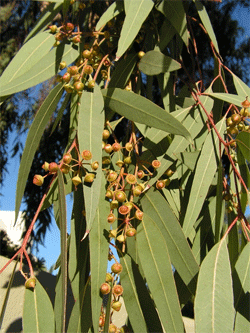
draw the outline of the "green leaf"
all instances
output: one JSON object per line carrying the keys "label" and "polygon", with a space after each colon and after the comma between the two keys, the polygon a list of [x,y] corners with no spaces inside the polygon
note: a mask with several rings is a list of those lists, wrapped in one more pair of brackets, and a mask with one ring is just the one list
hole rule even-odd
{"label": "green leaf", "polygon": [[208,15],[205,7],[202,2],[201,2],[198,0],[193,0],[195,4],[197,10],[201,20],[207,32],[209,37],[213,44],[215,48],[219,55],[219,49],[212,25]]}
{"label": "green leaf", "polygon": [[168,204],[161,194],[152,187],[150,190],[146,192],[141,201],[143,212],[154,221],[160,231],[166,242],[171,261],[175,268],[178,272],[185,284],[189,287],[191,292],[195,295],[195,277],[199,270],[198,265],[193,255],[185,236],[179,223]]}
{"label": "green leaf", "polygon": [[132,259],[127,255],[123,255],[125,256],[120,256],[120,262],[123,267],[121,274],[121,282],[124,290],[123,295],[124,300],[127,312],[128,312],[129,319],[133,328],[134,332],[141,332],[139,331],[147,332],[147,327],[144,318],[137,292],[133,274]]}
{"label": "green leaf", "polygon": [[115,67],[115,69],[113,73],[112,74],[111,79],[109,84],[109,88],[119,88],[124,89],[133,71],[138,59],[138,54],[134,52],[119,60]]}
{"label": "green leaf", "polygon": [[159,47],[161,51],[165,51],[164,50],[169,43],[172,39],[175,34],[176,34],[176,30],[175,29],[171,24],[168,19],[165,19],[160,30],[160,38]]}
{"label": "green leaf", "polygon": [[224,93],[208,93],[208,95],[214,98],[216,98],[222,100],[231,104],[238,105],[236,106],[241,106],[241,103],[245,100],[245,96],[243,95],[241,96],[232,94]]}
{"label": "green leaf", "polygon": [[50,332],[54,332],[55,329],[54,324],[54,313],[52,305],[48,295],[38,280],[36,280],[36,285],[34,291],[30,289],[25,289],[24,303],[23,312],[23,332],[26,333],[31,333],[29,332],[35,333],[42,332],[46,333]]}
{"label": "green leaf", "polygon": [[29,88],[47,80],[55,75],[59,70],[59,65],[61,61],[66,61],[66,63],[71,63],[77,58],[79,54],[77,50],[68,45],[60,44],[57,48],[53,48],[50,52],[46,54],[40,59],[39,63],[32,66],[29,71],[17,77],[12,81],[8,84],[0,83],[0,90],[1,96],[11,95],[12,94]]}
{"label": "green leaf", "polygon": [[49,120],[54,112],[63,92],[63,88],[62,84],[58,84],[49,94],[45,100],[36,114],[29,131],[28,134],[23,152],[18,174],[17,188],[16,191],[15,214],[16,218],[17,218],[21,202],[32,163],[33,159],[42,136],[45,129],[47,125]]}
{"label": "green leaf", "polygon": [[201,265],[200,272],[198,278],[197,289],[194,307],[195,315],[195,332],[200,333],[233,332],[234,319],[233,298],[233,294],[230,263],[227,249],[226,240],[222,239],[220,243],[216,244],[208,254]]}
{"label": "green leaf", "polygon": [[138,227],[137,232],[137,238],[139,255],[145,277],[152,296],[156,305],[162,324],[166,332],[183,332],[183,325],[179,303],[176,288],[174,281],[171,263],[169,256],[168,249],[164,239],[154,220],[144,213],[143,220]]}
{"label": "green leaf", "polygon": [[116,0],[118,1],[115,2],[110,6],[108,8],[103,14],[99,20],[97,24],[95,29],[96,31],[100,30],[102,26],[106,25],[107,21],[108,22],[118,15],[123,11],[124,11],[124,5],[123,1]]}
{"label": "green leaf", "polygon": [[223,199],[222,195],[223,189],[223,169],[222,160],[220,159],[218,167],[218,176],[216,194],[216,210],[215,229],[215,243],[219,242],[223,223],[224,223],[224,215],[222,219],[222,206]]}
{"label": "green leaf", "polygon": [[131,1],[128,8],[122,28],[120,36],[118,43],[118,47],[116,57],[118,60],[126,51],[135,38],[139,31],[143,23],[146,19],[151,11],[154,5],[153,1],[149,0],[138,0],[136,1]]}
{"label": "green leaf", "polygon": [[250,272],[250,243],[247,243],[237,261],[235,267],[233,274],[234,299],[234,304],[236,313],[235,314],[235,322],[234,333],[245,333],[249,332],[250,328],[250,303],[249,299],[250,287],[250,278],[249,280]]}
{"label": "green leaf", "polygon": [[1,301],[2,303],[0,315],[0,329],[1,329],[4,317],[5,311],[7,306],[10,293],[14,279],[15,273],[16,273],[16,269],[18,262],[17,260],[16,260],[10,277],[8,283],[7,289],[6,290],[3,302]]}
{"label": "green leaf", "polygon": [[233,77],[233,81],[237,92],[239,96],[240,95],[243,96],[243,95],[250,97],[250,89],[247,84],[246,84],[239,78],[233,73],[231,73]]}
{"label": "green leaf", "polygon": [[184,9],[183,5],[181,1],[170,1],[166,0],[168,1],[163,1],[156,7],[170,22],[184,42],[187,47],[188,45],[189,33],[187,29],[186,15]]}
{"label": "green leaf", "polygon": [[236,138],[237,145],[241,151],[245,159],[249,161],[250,163],[250,133],[248,132],[243,131],[239,133]]}
{"label": "green leaf", "polygon": [[44,56],[49,53],[53,45],[54,40],[54,36],[47,32],[43,32],[33,38],[28,42],[21,48],[7,67],[3,73],[0,79],[0,85],[2,82],[4,86],[5,85],[10,82],[17,77],[27,72],[36,64],[41,61]]}
{"label": "green leaf", "polygon": [[102,91],[104,98],[105,106],[111,109],[115,112],[126,117],[127,119],[153,127],[157,128],[170,133],[183,136],[187,139],[191,141],[191,137],[188,131],[177,119],[149,100],[142,96],[136,94],[132,92],[126,91],[118,88],[112,89],[106,89]]}
{"label": "green leaf", "polygon": [[89,279],[86,284],[83,290],[78,298],[77,298],[72,311],[71,314],[67,331],[69,333],[77,333],[88,332],[89,329],[92,325],[91,304],[91,292],[90,279]]}
{"label": "green leaf", "polygon": [[[209,188],[213,179],[215,173],[218,165],[219,155],[219,140],[214,130],[212,130],[207,136],[200,155],[196,168],[193,182],[190,194],[189,195],[189,200],[183,224],[183,230],[184,234],[188,237],[191,231],[195,222],[198,217]],[[224,118],[216,125],[217,129],[221,136],[222,136],[226,128],[225,119]]]}
{"label": "green leaf", "polygon": [[99,163],[99,167],[96,172],[96,177],[90,186],[84,184],[83,188],[86,214],[87,227],[86,234],[90,231],[95,215],[99,200],[101,185],[101,176],[102,172],[101,168],[102,162],[102,135],[104,123],[104,115],[103,106],[104,108],[103,98],[99,87],[96,85],[93,92],[84,91],[82,95],[78,121],[78,139],[80,151],[88,150],[92,153],[93,157],[92,161],[96,161]]}
{"label": "green leaf", "polygon": [[74,201],[71,219],[70,226],[71,224],[71,238],[69,250],[69,256],[68,269],[71,286],[75,299],[78,299],[80,294],[81,286],[84,285],[86,274],[87,265],[87,261],[89,253],[88,248],[89,244],[88,239],[81,241],[84,235],[86,228],[86,222],[85,218],[82,213],[83,209],[83,205],[84,199],[83,195],[82,184],[79,184],[77,190],[78,191],[74,191]]}
{"label": "green leaf", "polygon": [[59,2],[59,3],[55,5],[54,3],[48,5],[42,14],[38,19],[34,27],[25,39],[25,43],[32,37],[36,34],[45,29],[50,22],[52,22],[52,21],[57,14],[62,8],[62,4],[63,0],[55,0],[51,2]]}
{"label": "green leaf", "polygon": [[62,325],[62,332],[66,331],[65,330],[66,320],[66,313],[67,291],[67,237],[67,224],[66,201],[66,196],[65,192],[64,185],[63,175],[60,169],[57,171],[58,181],[58,192],[59,214],[60,232],[61,254],[61,266],[62,286],[62,290],[61,288],[62,296]]}
{"label": "green leaf", "polygon": [[70,98],[70,94],[67,93],[63,102],[62,103],[62,104],[59,110],[58,111],[57,116],[55,120],[52,128],[50,136],[53,133],[59,123],[62,118],[64,112],[68,104]]}
{"label": "green leaf", "polygon": [[104,237],[108,235],[106,216],[107,217],[110,211],[110,207],[108,201],[104,200],[106,191],[105,186],[106,180],[103,174],[102,178],[101,197],[96,213],[96,216],[94,221],[93,226],[89,234],[90,248],[90,260],[91,282],[91,302],[93,323],[94,331],[98,332],[99,323],[99,319],[102,301],[102,297],[100,297],[100,286],[105,280],[106,273],[107,269],[107,262],[109,250],[109,241]]}
{"label": "green leaf", "polygon": [[181,68],[181,66],[178,62],[171,58],[158,51],[152,50],[148,52],[142,57],[142,58],[139,63],[139,68],[144,74],[151,75],[157,75],[161,73],[169,72],[177,70]]}
{"label": "green leaf", "polygon": [[[237,149],[237,161],[239,166],[240,174],[248,189],[250,188],[250,173],[249,168],[243,155],[240,149]],[[245,188],[242,183],[241,186],[240,196],[241,200],[241,208],[243,212],[245,212],[247,204],[249,204],[250,202],[250,194],[248,190],[247,192]]]}
{"label": "green leaf", "polygon": [[200,151],[195,151],[191,152],[185,151],[184,152],[176,154],[176,157],[191,170],[193,171],[195,168],[196,163],[200,153]]}

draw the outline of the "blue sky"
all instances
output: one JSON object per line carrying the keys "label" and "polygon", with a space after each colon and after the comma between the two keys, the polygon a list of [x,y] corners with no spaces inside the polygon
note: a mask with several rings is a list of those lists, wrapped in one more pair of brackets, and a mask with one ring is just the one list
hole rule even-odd
{"label": "blue sky", "polygon": [[[17,156],[9,160],[8,169],[9,173],[5,176],[3,189],[2,187],[1,192],[4,195],[0,197],[0,210],[9,211],[13,211],[15,208],[15,192],[18,172],[19,164],[19,157]],[[59,255],[60,251],[60,234],[56,224],[54,220],[53,221],[50,230],[48,230],[45,238],[45,242],[44,246],[39,246],[39,253],[34,252],[34,255],[38,255],[39,257],[43,257],[46,261],[46,266],[48,270],[56,261]],[[242,37],[242,39],[248,38],[250,34],[250,26],[249,24],[250,10],[236,8],[234,15],[234,19],[238,19],[241,23],[242,27],[245,28],[245,32]],[[70,232],[70,219],[72,207],[72,202],[68,196],[67,201],[67,210],[68,232]],[[15,134],[10,136],[9,145],[9,153],[11,156],[11,150],[14,145],[13,142]],[[26,135],[22,137],[22,142],[25,142]],[[24,208],[22,204],[21,210]],[[248,209],[248,215],[250,212]]]}

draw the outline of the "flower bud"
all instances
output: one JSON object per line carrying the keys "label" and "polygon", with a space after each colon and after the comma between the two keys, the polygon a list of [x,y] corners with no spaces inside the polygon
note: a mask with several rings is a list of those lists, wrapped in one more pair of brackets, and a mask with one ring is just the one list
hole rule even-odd
{"label": "flower bud", "polygon": [[132,174],[128,174],[126,177],[126,179],[127,183],[131,184],[135,184],[137,180],[136,181],[136,176]]}
{"label": "flower bud", "polygon": [[109,284],[107,283],[103,283],[100,288],[101,293],[104,295],[108,294],[111,290],[111,288]]}
{"label": "flower bud", "polygon": [[111,212],[108,216],[107,221],[108,219],[108,223],[112,223],[115,222],[116,218],[116,216],[112,213]]}
{"label": "flower bud", "polygon": [[48,165],[50,166],[48,167],[50,172],[53,173],[57,172],[57,171],[59,168],[60,167],[56,164],[58,163],[52,162]]}
{"label": "flower bud", "polygon": [[88,87],[89,89],[93,89],[95,86],[95,80],[90,80],[88,83]]}
{"label": "flower bud", "polygon": [[66,25],[64,27],[67,32],[68,30],[68,32],[73,30],[74,29],[74,25],[73,24],[68,22],[67,24],[66,22]]}
{"label": "flower bud", "polygon": [[82,54],[84,58],[85,58],[89,59],[91,56],[91,52],[88,50],[84,50]]}
{"label": "flower bud", "polygon": [[157,160],[153,160],[152,163],[153,168],[156,169],[160,167],[161,166],[161,162]]}
{"label": "flower bud", "polygon": [[133,144],[129,142],[127,142],[125,146],[125,149],[130,152],[131,151],[133,150]]}
{"label": "flower bud", "polygon": [[43,163],[42,167],[47,173],[49,170],[49,163],[48,162],[44,162],[44,165]]}
{"label": "flower bud", "polygon": [[144,171],[143,170],[139,170],[137,173],[137,177],[140,179],[142,179],[145,175]]}
{"label": "flower bud", "polygon": [[110,207],[112,210],[117,208],[119,204],[117,200],[112,200],[110,204]]}
{"label": "flower bud", "polygon": [[83,70],[84,73],[87,74],[92,74],[93,72],[93,67],[89,65],[86,65]]}
{"label": "flower bud", "polygon": [[137,232],[135,228],[129,228],[128,230],[127,228],[126,235],[127,237],[131,237],[135,236]]}
{"label": "flower bud", "polygon": [[108,199],[112,199],[113,198],[113,194],[114,194],[112,190],[107,190],[106,195],[105,195]]}
{"label": "flower bud", "polygon": [[125,205],[121,205],[123,206],[120,206],[118,210],[121,215],[125,215],[129,213],[130,211],[129,207]]}
{"label": "flower bud", "polygon": [[107,153],[111,153],[113,150],[112,146],[110,144],[106,144],[104,148],[105,152]]}
{"label": "flower bud", "polygon": [[121,145],[119,143],[115,142],[112,146],[113,151],[116,152],[120,151],[121,147]]}
{"label": "flower bud", "polygon": [[70,163],[72,159],[72,155],[70,153],[66,153],[63,157],[63,162],[67,164],[69,164]]}
{"label": "flower bud", "polygon": [[110,324],[109,327],[109,331],[107,332],[112,333],[117,333],[117,328],[114,324]]}
{"label": "flower bud", "polygon": [[35,277],[31,277],[33,278],[28,278],[30,279],[26,280],[25,284],[25,288],[28,289],[34,290],[36,283],[36,279]]}
{"label": "flower bud", "polygon": [[116,163],[116,164],[120,169],[124,164],[124,162],[122,160],[118,160]]}
{"label": "flower bud", "polygon": [[145,54],[145,52],[141,51],[139,51],[138,54],[139,59],[143,59],[142,58]]}
{"label": "flower bud", "polygon": [[119,202],[124,202],[126,200],[126,196],[125,192],[124,192],[120,190],[116,191],[115,192],[115,199]]}
{"label": "flower bud", "polygon": [[51,32],[51,33],[55,34],[57,31],[57,26],[55,25],[53,25],[49,27]]}
{"label": "flower bud", "polygon": [[96,161],[92,163],[91,166],[92,170],[94,170],[94,171],[98,169],[99,165],[98,161]]}
{"label": "flower bud", "polygon": [[123,287],[120,285],[115,285],[112,290],[112,293],[116,295],[114,296],[121,296],[123,292]]}
{"label": "flower bud", "polygon": [[102,156],[102,164],[107,165],[111,163],[111,161],[109,157],[108,156],[104,156],[103,158]]}
{"label": "flower bud", "polygon": [[94,181],[95,175],[96,174],[91,173],[87,173],[84,178],[84,182],[87,183],[92,183]]}
{"label": "flower bud", "polygon": [[39,175],[35,175],[33,178],[33,184],[38,186],[42,186],[44,182],[44,180],[43,176]]}
{"label": "flower bud", "polygon": [[70,73],[67,72],[63,75],[62,80],[67,83],[70,81],[71,77]]}
{"label": "flower bud", "polygon": [[250,102],[248,101],[248,97],[245,98],[247,99],[240,104],[245,108],[249,108],[250,106]]}
{"label": "flower bud", "polygon": [[114,171],[110,171],[107,177],[107,180],[110,182],[112,182],[116,180],[118,176],[118,174]]}
{"label": "flower bud", "polygon": [[113,282],[114,278],[113,277],[110,273],[106,273],[106,277],[105,280],[107,283],[112,282]]}
{"label": "flower bud", "polygon": [[82,158],[85,160],[91,160],[92,158],[92,153],[88,150],[84,150],[81,154]]}
{"label": "flower bud", "polygon": [[156,188],[159,190],[163,190],[161,189],[165,188],[165,181],[163,180],[158,180],[156,184]]}
{"label": "flower bud", "polygon": [[132,160],[130,156],[128,156],[124,158],[124,163],[127,164],[131,164],[132,162]]}
{"label": "flower bud", "polygon": [[136,186],[133,190],[133,195],[136,196],[140,196],[142,192],[142,190],[141,186]]}
{"label": "flower bud", "polygon": [[116,238],[119,243],[123,243],[125,240],[125,239],[124,235],[120,235]]}
{"label": "flower bud", "polygon": [[78,176],[80,175],[77,175],[73,177],[72,180],[73,184],[76,186],[78,186],[81,182],[82,184],[82,179]]}
{"label": "flower bud", "polygon": [[122,269],[122,265],[121,264],[117,262],[118,263],[114,263],[111,267],[112,272],[116,274],[117,274],[121,273]]}
{"label": "flower bud", "polygon": [[70,170],[70,166],[66,164],[63,164],[60,169],[62,170],[60,171],[64,174],[68,174]]}
{"label": "flower bud", "polygon": [[134,206],[132,202],[125,202],[127,203],[123,204],[129,208],[129,210],[133,209]]}
{"label": "flower bud", "polygon": [[117,230],[110,230],[109,233],[109,237],[112,238],[116,238],[117,234]]}
{"label": "flower bud", "polygon": [[104,129],[102,134],[103,140],[107,140],[110,136],[110,132],[106,129]]}
{"label": "flower bud", "polygon": [[59,69],[62,70],[65,68],[66,68],[67,65],[65,61],[62,61],[59,65]]}
{"label": "flower bud", "polygon": [[84,88],[84,84],[80,81],[78,81],[74,83],[74,87],[76,91],[82,91]]}
{"label": "flower bud", "polygon": [[142,220],[143,218],[143,212],[138,209],[139,210],[136,210],[135,214],[135,218],[139,220]]}
{"label": "flower bud", "polygon": [[112,304],[112,308],[116,311],[120,311],[122,304],[121,302],[117,301],[116,301]]}

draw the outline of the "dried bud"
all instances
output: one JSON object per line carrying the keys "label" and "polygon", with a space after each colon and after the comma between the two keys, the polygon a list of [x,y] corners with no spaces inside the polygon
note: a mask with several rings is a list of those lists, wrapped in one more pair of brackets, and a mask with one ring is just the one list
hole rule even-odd
{"label": "dried bud", "polygon": [[117,200],[112,200],[110,204],[110,207],[112,210],[117,208],[119,204]]}
{"label": "dried bud", "polygon": [[103,139],[103,140],[107,140],[110,136],[110,132],[106,129],[105,128],[102,135]]}
{"label": "dried bud", "polygon": [[33,184],[37,185],[38,186],[42,186],[44,182],[44,180],[43,176],[39,175],[35,175],[33,178]]}
{"label": "dried bud", "polygon": [[157,160],[153,160],[152,163],[153,168],[156,169],[160,167],[161,166],[161,162]]}
{"label": "dried bud", "polygon": [[117,274],[121,273],[122,269],[122,265],[119,263],[114,263],[111,267],[112,272],[116,274]]}
{"label": "dried bud", "polygon": [[119,202],[124,202],[126,200],[126,196],[125,192],[124,192],[120,190],[116,191],[115,192],[115,199]]}
{"label": "dried bud", "polygon": [[145,175],[144,171],[143,170],[139,170],[137,173],[137,177],[140,179],[142,179]]}
{"label": "dried bud", "polygon": [[120,285],[115,285],[112,290],[112,293],[116,295],[114,296],[121,296],[123,292],[123,287]]}
{"label": "dried bud", "polygon": [[248,96],[247,96],[245,101],[244,101],[240,104],[245,108],[249,108],[250,106],[250,102],[248,100]]}
{"label": "dried bud", "polygon": [[67,32],[68,30],[68,32],[73,30],[74,29],[74,25],[71,23],[67,23],[64,27]]}
{"label": "dried bud", "polygon": [[126,179],[127,183],[131,184],[135,184],[137,180],[136,181],[136,176],[132,174],[128,174],[126,177]]}
{"label": "dried bud", "polygon": [[116,180],[118,176],[118,174],[114,171],[110,171],[107,177],[107,180],[110,182],[112,182]]}
{"label": "dried bud", "polygon": [[165,181],[163,180],[158,180],[156,184],[156,188],[159,190],[163,189],[164,187],[165,189]]}
{"label": "dried bud", "polygon": [[109,284],[107,283],[103,283],[100,288],[101,293],[104,295],[108,294],[111,290],[111,288]]}
{"label": "dried bud", "polygon": [[86,65],[83,70],[84,73],[87,74],[92,74],[93,72],[93,67],[89,65]]}
{"label": "dried bud", "polygon": [[116,152],[120,151],[121,147],[121,145],[119,143],[115,142],[112,146],[113,151]]}
{"label": "dried bud", "polygon": [[92,158],[92,153],[88,150],[84,150],[81,154],[82,158],[85,160],[91,160]]}
{"label": "dried bud", "polygon": [[99,165],[98,161],[96,161],[92,163],[91,166],[92,170],[94,170],[94,171],[98,169]]}
{"label": "dried bud", "polygon": [[69,164],[70,163],[72,159],[72,155],[70,153],[66,153],[63,157],[63,162],[67,164]]}
{"label": "dried bud", "polygon": [[122,160],[118,160],[116,163],[116,164],[120,169],[124,164],[124,162]]}
{"label": "dried bud", "polygon": [[53,173],[57,172],[57,171],[59,168],[60,167],[56,164],[58,163],[52,162],[48,165],[50,166],[48,167],[50,172]]}
{"label": "dried bud", "polygon": [[138,209],[139,210],[136,210],[135,214],[135,218],[139,220],[142,220],[143,218],[143,212]]}
{"label": "dried bud", "polygon": [[135,228],[129,228],[126,232],[126,236],[128,237],[132,237],[136,235],[137,232]]}
{"label": "dried bud", "polygon": [[108,216],[107,221],[108,219],[108,223],[112,223],[116,220],[116,216],[112,213],[111,212]]}
{"label": "dried bud", "polygon": [[129,213],[130,212],[130,208],[128,206],[124,205],[120,206],[118,210],[121,215],[125,215]]}
{"label": "dried bud", "polygon": [[62,170],[60,171],[64,174],[68,174],[70,170],[70,166],[66,164],[63,164],[60,169]]}

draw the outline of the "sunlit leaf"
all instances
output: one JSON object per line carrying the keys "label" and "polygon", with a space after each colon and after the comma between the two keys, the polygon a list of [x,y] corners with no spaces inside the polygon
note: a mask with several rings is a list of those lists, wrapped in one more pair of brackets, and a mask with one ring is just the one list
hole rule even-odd
{"label": "sunlit leaf", "polygon": [[179,303],[176,289],[173,276],[172,268],[166,243],[159,229],[155,223],[148,215],[144,213],[143,220],[138,227],[137,232],[137,236],[139,255],[142,266],[148,286],[155,303],[163,326],[166,332],[183,332],[183,325]]}
{"label": "sunlit leaf", "polygon": [[52,305],[48,295],[38,280],[36,280],[36,285],[34,291],[30,289],[25,289],[24,303],[23,314],[23,332],[26,333],[31,333],[29,332],[35,333],[42,332],[46,333],[50,332],[54,332],[55,327],[54,326],[54,313]]}
{"label": "sunlit leaf", "polygon": [[234,304],[236,312],[235,317],[235,323],[234,332],[238,333],[249,332],[250,328],[250,301],[249,297],[250,289],[250,278],[249,280],[250,272],[250,242],[244,248],[237,261],[235,267],[233,274],[234,299]]}
{"label": "sunlit leaf", "polygon": [[33,38],[22,47],[7,67],[1,76],[0,83],[3,83],[5,85],[10,82],[17,77],[27,72],[45,56],[51,49],[53,45],[54,40],[54,36],[47,32],[43,32]]}
{"label": "sunlit leaf", "polygon": [[190,135],[188,131],[178,120],[158,106],[149,100],[144,97],[131,92],[116,88],[117,89],[106,89],[102,91],[104,97],[105,105],[112,110],[124,116],[130,120],[163,130],[170,133],[180,135],[185,137],[186,139],[191,140]]}
{"label": "sunlit leaf", "polygon": [[233,332],[234,319],[233,294],[231,271],[227,247],[225,238],[220,243],[216,244],[208,254],[201,265],[198,281],[194,306],[195,316],[195,330],[197,333],[226,332]]}
{"label": "sunlit leaf", "polygon": [[[219,141],[218,137],[213,130],[207,135],[207,137],[204,144],[199,158],[197,164],[195,171],[194,178],[190,194],[189,195],[189,202],[187,208],[183,225],[183,230],[186,236],[188,237],[199,214],[208,191],[210,185],[213,179],[216,170],[219,157]],[[223,118],[216,126],[219,133],[222,136],[226,128],[225,118]]]}
{"label": "sunlit leaf", "polygon": [[79,54],[77,50],[68,45],[60,44],[57,48],[53,48],[50,52],[44,55],[37,64],[33,65],[29,70],[29,71],[15,78],[14,80],[7,84],[5,83],[0,83],[0,92],[1,96],[9,95],[29,88],[47,80],[57,74],[59,70],[59,65],[61,61],[66,61],[66,63],[71,63],[77,58]]}
{"label": "sunlit leaf", "polygon": [[17,217],[25,188],[32,162],[41,138],[50,118],[55,110],[58,103],[61,97],[63,90],[62,84],[58,84],[49,94],[41,106],[36,115],[29,130],[22,156],[19,169],[17,185],[16,194],[15,212],[15,216]]}
{"label": "sunlit leaf", "polygon": [[148,16],[154,5],[153,1],[149,0],[139,0],[135,1],[131,1],[131,2],[126,13],[125,19],[122,28],[120,36],[118,43],[118,47],[116,55],[118,59],[124,54],[138,33],[143,23]]}
{"label": "sunlit leaf", "polygon": [[241,103],[245,100],[245,96],[243,95],[237,95],[225,93],[211,93],[213,92],[209,93],[209,96],[222,100],[231,104],[234,104],[238,106],[241,106]]}
{"label": "sunlit leaf", "polygon": [[157,191],[152,188],[147,192],[145,194],[141,201],[144,213],[152,219],[157,226],[165,240],[167,246],[171,261],[183,280],[186,285],[190,284],[189,288],[194,295],[195,291],[195,283],[194,279],[199,270],[199,268],[186,239],[182,231],[181,227],[179,223],[168,204],[161,194]]}
{"label": "sunlit leaf", "polygon": [[99,29],[119,14],[124,10],[124,6],[123,1],[116,0],[111,6],[108,7],[108,8],[103,14],[99,20],[96,26],[96,31],[101,30]]}
{"label": "sunlit leaf", "polygon": [[100,297],[100,287],[103,282],[105,282],[105,277],[107,269],[107,264],[109,244],[108,240],[104,237],[108,235],[107,224],[107,217],[110,211],[110,207],[109,202],[105,200],[105,195],[106,191],[105,186],[105,179],[102,175],[101,199],[98,206],[92,228],[89,234],[90,248],[90,260],[91,282],[91,303],[92,311],[93,325],[95,332],[98,332],[99,323],[98,325],[102,301],[102,297]]}
{"label": "sunlit leaf", "polygon": [[104,112],[103,110],[104,104],[102,95],[98,86],[96,85],[93,92],[84,91],[82,95],[78,121],[78,137],[80,153],[84,150],[89,150],[92,154],[92,162],[96,161],[99,163],[99,167],[96,172],[96,177],[91,185],[85,183],[83,187],[86,214],[87,228],[86,232],[89,232],[94,219],[99,200],[101,185],[101,178],[102,170],[101,172],[102,158],[102,135],[104,123]]}
{"label": "sunlit leaf", "polygon": [[213,44],[217,52],[219,53],[219,49],[214,31],[209,17],[207,13],[206,9],[202,2],[198,0],[193,0],[195,4],[197,10],[201,20],[207,32],[209,37]]}
{"label": "sunlit leaf", "polygon": [[142,58],[139,63],[139,68],[144,74],[151,75],[156,75],[162,73],[169,72],[177,70],[181,68],[181,66],[178,62],[171,58],[158,51],[152,50],[148,52],[142,57]]}
{"label": "sunlit leaf", "polygon": [[243,96],[243,95],[250,97],[250,89],[247,84],[246,84],[238,77],[233,73],[232,72],[233,80],[237,93],[239,93],[237,94]]}

